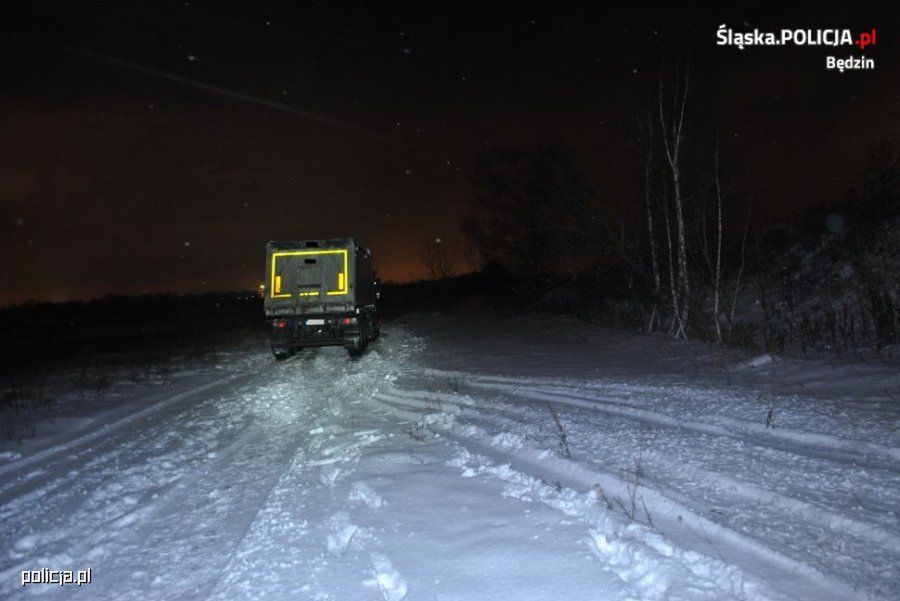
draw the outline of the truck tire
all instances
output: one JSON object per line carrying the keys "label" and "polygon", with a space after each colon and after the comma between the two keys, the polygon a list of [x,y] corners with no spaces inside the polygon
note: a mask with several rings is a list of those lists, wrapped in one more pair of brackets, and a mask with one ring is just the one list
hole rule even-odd
{"label": "truck tire", "polygon": [[364,342],[361,342],[361,338],[355,338],[353,343],[347,347],[347,351],[352,358],[357,358],[362,356],[365,350]]}
{"label": "truck tire", "polygon": [[365,326],[365,322],[361,326],[360,331],[358,336],[353,338],[353,342],[347,348],[349,355],[354,358],[359,358],[364,354],[367,344],[367,334]]}
{"label": "truck tire", "polygon": [[272,351],[274,356],[277,361],[283,361],[291,356],[291,352],[286,349],[273,349]]}

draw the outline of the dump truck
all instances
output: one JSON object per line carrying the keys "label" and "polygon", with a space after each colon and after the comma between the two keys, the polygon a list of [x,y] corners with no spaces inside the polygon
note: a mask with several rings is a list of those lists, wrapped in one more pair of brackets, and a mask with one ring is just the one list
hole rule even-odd
{"label": "dump truck", "polygon": [[264,287],[264,310],[271,327],[271,348],[276,359],[283,360],[305,347],[344,346],[352,357],[360,357],[365,351],[369,342],[378,339],[381,326],[377,303],[380,296],[371,252],[351,238],[271,242],[266,244],[266,277]]}

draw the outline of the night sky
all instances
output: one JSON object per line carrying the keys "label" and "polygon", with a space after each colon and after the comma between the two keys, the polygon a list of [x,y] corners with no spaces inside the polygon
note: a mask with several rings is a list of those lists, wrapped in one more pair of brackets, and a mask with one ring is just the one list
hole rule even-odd
{"label": "night sky", "polygon": [[[355,236],[373,249],[382,279],[405,281],[425,275],[413,251],[428,238],[454,237],[471,195],[472,162],[485,150],[547,142],[569,145],[602,194],[618,195],[620,146],[661,65],[689,57],[694,81],[691,119],[697,136],[719,131],[737,189],[754,196],[760,211],[775,218],[844,196],[865,165],[867,148],[874,139],[900,132],[900,83],[896,3],[834,3],[823,8],[792,7],[770,2],[741,2],[722,9],[701,4],[471,2],[436,4],[424,2],[70,2],[37,0],[3,5],[0,52],[0,306],[24,301],[91,298],[108,293],[198,292],[255,288],[262,280],[264,243],[269,240]],[[727,48],[714,45],[719,23],[738,29],[824,28],[878,29],[878,45],[861,53],[876,59],[875,70],[841,74],[825,70],[825,55],[861,54],[850,48]]]}

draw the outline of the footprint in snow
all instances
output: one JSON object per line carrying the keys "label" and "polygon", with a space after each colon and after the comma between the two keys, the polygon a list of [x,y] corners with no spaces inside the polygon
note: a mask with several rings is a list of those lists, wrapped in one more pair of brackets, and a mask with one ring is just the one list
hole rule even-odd
{"label": "footprint in snow", "polygon": [[376,509],[381,508],[384,503],[383,498],[372,488],[363,482],[356,482],[353,485],[349,498],[350,501],[361,501],[371,509]]}
{"label": "footprint in snow", "polygon": [[402,576],[393,566],[390,560],[384,555],[377,553],[373,553],[370,557],[370,561],[372,565],[372,573],[373,577],[364,581],[363,584],[370,587],[378,588],[384,601],[400,601],[405,598],[407,591],[407,585],[405,580]]}
{"label": "footprint in snow", "polygon": [[334,486],[335,482],[342,470],[340,468],[333,465],[327,465],[322,468],[320,472],[320,480],[322,484],[329,486]]}
{"label": "footprint in snow", "polygon": [[326,536],[326,544],[329,552],[339,557],[344,552],[359,529],[359,527],[351,522],[349,515],[345,512],[338,512],[331,517],[329,521],[329,526],[332,532]]}

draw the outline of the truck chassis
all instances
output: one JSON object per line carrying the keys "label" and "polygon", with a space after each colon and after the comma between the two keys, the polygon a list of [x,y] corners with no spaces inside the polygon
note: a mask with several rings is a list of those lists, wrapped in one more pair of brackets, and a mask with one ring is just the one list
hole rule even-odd
{"label": "truck chassis", "polygon": [[377,340],[380,334],[380,324],[377,311],[373,310],[362,310],[358,313],[340,313],[286,316],[271,319],[271,339],[272,351],[276,359],[283,360],[295,354],[297,350],[308,347],[344,346],[352,357],[360,357],[365,351],[369,342]]}

